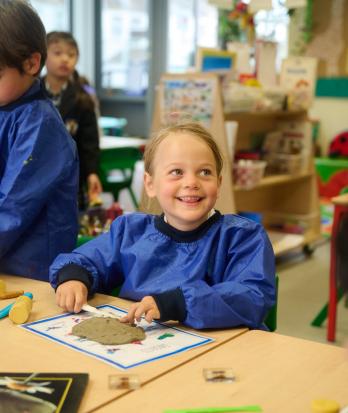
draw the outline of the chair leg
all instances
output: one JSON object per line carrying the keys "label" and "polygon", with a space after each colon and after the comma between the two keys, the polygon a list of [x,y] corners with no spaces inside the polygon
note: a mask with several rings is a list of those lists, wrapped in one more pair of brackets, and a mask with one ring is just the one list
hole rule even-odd
{"label": "chair leg", "polygon": [[332,342],[335,341],[336,325],[337,301],[337,291],[336,268],[336,241],[338,230],[338,228],[341,212],[340,206],[335,205],[334,216],[333,228],[331,241],[330,252],[330,269],[329,292],[328,315],[327,336],[327,340]]}
{"label": "chair leg", "polygon": [[[328,308],[329,306],[327,302],[318,313],[313,320],[312,319],[311,325],[315,327],[321,327],[321,326],[327,317],[328,315]],[[337,292],[337,303],[341,300],[344,295],[343,291],[340,288]]]}
{"label": "chair leg", "polygon": [[135,209],[138,209],[139,205],[135,195],[134,192],[130,186],[128,189]]}
{"label": "chair leg", "polygon": [[311,325],[316,327],[320,327],[327,317],[328,313],[328,303],[322,307],[322,308],[313,320],[312,319]]}
{"label": "chair leg", "polygon": [[331,279],[332,277],[330,276],[330,291],[329,295],[328,316],[328,317],[327,340],[333,342],[335,341],[336,326],[337,302],[337,298],[336,279]]}

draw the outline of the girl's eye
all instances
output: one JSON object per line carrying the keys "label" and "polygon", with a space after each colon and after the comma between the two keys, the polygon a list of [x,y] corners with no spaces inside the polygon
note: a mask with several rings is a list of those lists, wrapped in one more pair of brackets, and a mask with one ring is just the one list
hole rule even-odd
{"label": "girl's eye", "polygon": [[212,174],[211,170],[209,169],[202,169],[200,172],[201,175],[204,176],[208,176]]}
{"label": "girl's eye", "polygon": [[170,175],[177,176],[182,175],[182,170],[180,169],[174,169],[170,171]]}

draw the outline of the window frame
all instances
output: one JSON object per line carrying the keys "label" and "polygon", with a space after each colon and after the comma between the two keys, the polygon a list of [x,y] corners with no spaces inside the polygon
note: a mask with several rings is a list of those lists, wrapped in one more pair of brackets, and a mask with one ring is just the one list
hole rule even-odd
{"label": "window frame", "polygon": [[[102,17],[102,5],[100,0],[96,0],[95,3],[95,83],[97,92],[100,100],[109,101],[119,101],[139,103],[145,103],[147,100],[148,91],[151,86],[150,81],[151,77],[150,73],[152,64],[149,60],[148,84],[148,88],[142,96],[131,96],[126,93],[125,89],[113,88],[111,93],[107,93],[105,88],[102,87],[102,29],[101,25]],[[149,0],[149,7],[148,11],[149,15],[149,38],[150,42],[149,49],[149,54],[152,55],[151,51],[152,47],[151,42],[151,34],[152,20],[151,18],[152,0]]]}

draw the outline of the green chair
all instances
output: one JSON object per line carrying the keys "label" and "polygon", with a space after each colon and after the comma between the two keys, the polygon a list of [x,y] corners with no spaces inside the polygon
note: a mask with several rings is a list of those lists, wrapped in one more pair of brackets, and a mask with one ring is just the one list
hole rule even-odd
{"label": "green chair", "polygon": [[271,332],[275,331],[277,327],[277,314],[278,294],[278,290],[279,278],[276,274],[276,302],[272,308],[269,311],[264,321],[264,322]]}
{"label": "green chair", "polygon": [[96,237],[85,235],[81,235],[79,234],[77,238],[77,242],[76,247],[77,248],[86,243],[94,239]]}
{"label": "green chair", "polygon": [[113,195],[115,200],[118,200],[119,192],[123,189],[127,189],[131,197],[133,204],[136,209],[138,208],[138,202],[134,193],[131,187],[135,168],[135,163],[142,158],[142,155],[138,148],[134,147],[119,147],[115,148],[102,150],[100,156],[100,171],[99,175],[103,188],[104,192],[111,192]]}

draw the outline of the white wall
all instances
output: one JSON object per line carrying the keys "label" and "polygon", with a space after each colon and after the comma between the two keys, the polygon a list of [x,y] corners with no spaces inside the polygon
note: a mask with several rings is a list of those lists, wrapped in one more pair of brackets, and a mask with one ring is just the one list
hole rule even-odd
{"label": "white wall", "polygon": [[316,98],[310,112],[310,116],[320,121],[319,141],[323,155],[327,155],[328,146],[333,137],[340,132],[344,130],[348,130],[348,99],[328,98]]}

